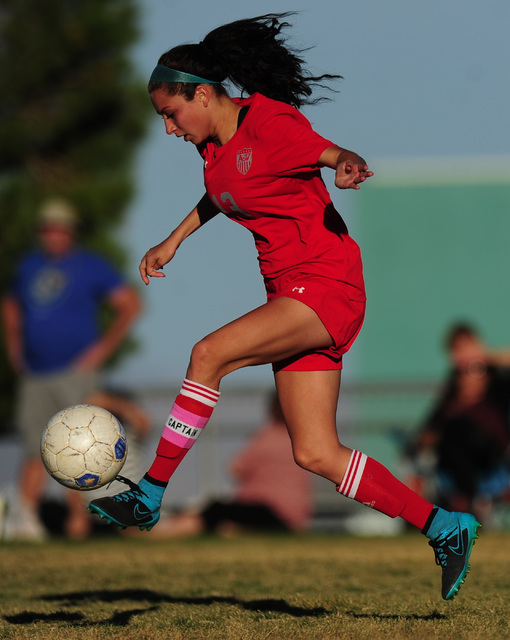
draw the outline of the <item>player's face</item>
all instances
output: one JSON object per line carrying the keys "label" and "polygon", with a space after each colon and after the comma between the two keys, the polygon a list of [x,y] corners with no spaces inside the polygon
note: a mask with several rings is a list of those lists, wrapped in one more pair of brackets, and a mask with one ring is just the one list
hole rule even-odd
{"label": "player's face", "polygon": [[159,89],[151,93],[151,99],[155,109],[163,118],[167,134],[170,135],[175,134],[178,138],[183,137],[186,142],[191,142],[196,145],[205,141],[211,135],[211,128],[207,110],[204,106],[204,94],[199,91],[196,92],[193,100],[189,101],[183,96],[179,94],[175,95],[170,95],[163,90]]}

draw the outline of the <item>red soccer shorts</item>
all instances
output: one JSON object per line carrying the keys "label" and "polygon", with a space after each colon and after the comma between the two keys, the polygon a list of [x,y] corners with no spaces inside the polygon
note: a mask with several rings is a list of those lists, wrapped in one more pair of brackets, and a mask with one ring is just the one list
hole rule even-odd
{"label": "red soccer shorts", "polygon": [[266,283],[268,301],[281,297],[288,297],[298,300],[313,309],[317,313],[335,343],[330,348],[304,352],[285,360],[273,363],[273,370],[315,371],[320,370],[337,370],[342,368],[342,357],[350,348],[361,329],[364,320],[366,301],[365,292],[350,285],[324,277],[293,273]]}

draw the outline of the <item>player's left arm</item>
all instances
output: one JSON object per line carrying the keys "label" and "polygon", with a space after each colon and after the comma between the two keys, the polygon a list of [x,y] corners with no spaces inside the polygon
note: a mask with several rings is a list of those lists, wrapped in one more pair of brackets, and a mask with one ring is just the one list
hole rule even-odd
{"label": "player's left arm", "polygon": [[364,182],[367,178],[373,176],[373,172],[369,170],[368,166],[365,160],[356,153],[336,146],[330,146],[320,156],[318,164],[324,167],[328,167],[335,170],[335,186],[341,189],[353,189],[358,190],[360,187],[360,183]]}
{"label": "player's left arm", "polygon": [[120,346],[126,337],[142,307],[140,298],[135,288],[128,285],[121,285],[113,290],[107,299],[107,303],[114,313],[114,317],[98,341],[83,353],[75,364],[76,368],[83,370],[91,370],[101,368]]}

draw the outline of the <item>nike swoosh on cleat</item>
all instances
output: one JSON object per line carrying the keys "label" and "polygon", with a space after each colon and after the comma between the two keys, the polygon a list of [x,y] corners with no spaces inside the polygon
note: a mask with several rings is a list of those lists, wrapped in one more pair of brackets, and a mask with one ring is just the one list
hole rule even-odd
{"label": "nike swoosh on cleat", "polygon": [[148,519],[152,519],[152,512],[144,505],[142,506],[146,509],[144,510],[141,509],[139,504],[136,504],[133,510],[133,514],[135,519],[140,522],[145,521]]}
{"label": "nike swoosh on cleat", "polygon": [[[459,523],[456,534],[458,539],[455,547],[448,544],[449,549],[455,554],[460,556],[464,555],[464,538],[462,534],[462,529]],[[452,537],[454,536],[449,536]]]}

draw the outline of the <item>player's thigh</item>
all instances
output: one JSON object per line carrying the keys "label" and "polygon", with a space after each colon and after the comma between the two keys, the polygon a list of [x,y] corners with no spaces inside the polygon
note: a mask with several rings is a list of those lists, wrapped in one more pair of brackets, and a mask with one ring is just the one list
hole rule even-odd
{"label": "player's thigh", "polygon": [[297,300],[282,297],[269,302],[228,324],[209,335],[196,345],[195,356],[216,359],[220,364],[233,365],[233,368],[274,362],[311,349],[319,349],[331,346],[332,339],[315,311]]}

